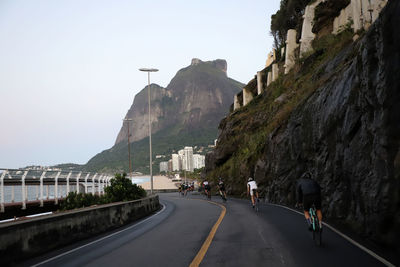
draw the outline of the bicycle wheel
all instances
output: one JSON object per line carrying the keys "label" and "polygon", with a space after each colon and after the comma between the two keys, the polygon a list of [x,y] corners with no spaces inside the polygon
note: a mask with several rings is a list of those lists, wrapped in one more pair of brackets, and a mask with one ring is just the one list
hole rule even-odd
{"label": "bicycle wheel", "polygon": [[259,210],[259,202],[257,196],[255,199],[255,211],[258,212]]}
{"label": "bicycle wheel", "polygon": [[224,193],[220,193],[221,199],[222,197],[223,202],[226,202],[226,199],[224,195],[222,194]]}
{"label": "bicycle wheel", "polygon": [[321,246],[322,244],[322,234],[321,230],[319,226],[317,226],[315,231],[313,231],[315,237],[314,239],[315,243],[317,246]]}

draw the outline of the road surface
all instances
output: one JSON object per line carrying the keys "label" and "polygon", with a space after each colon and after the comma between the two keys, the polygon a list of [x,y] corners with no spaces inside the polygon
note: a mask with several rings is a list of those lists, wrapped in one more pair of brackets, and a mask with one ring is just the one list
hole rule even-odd
{"label": "road surface", "polygon": [[[381,262],[325,227],[323,234],[323,247],[316,247],[311,238],[311,234],[307,231],[304,219],[301,215],[284,208],[266,204],[261,204],[259,213],[254,212],[247,200],[230,199],[224,205],[219,197],[213,197],[213,203],[206,201],[204,197],[197,195],[190,195],[186,197],[181,197],[176,193],[160,194],[160,200],[164,207],[157,214],[113,232],[49,253],[23,263],[23,267],[37,264],[41,266],[187,266],[199,264],[203,266],[359,266],[384,266]],[[214,229],[216,235],[212,235]]]}

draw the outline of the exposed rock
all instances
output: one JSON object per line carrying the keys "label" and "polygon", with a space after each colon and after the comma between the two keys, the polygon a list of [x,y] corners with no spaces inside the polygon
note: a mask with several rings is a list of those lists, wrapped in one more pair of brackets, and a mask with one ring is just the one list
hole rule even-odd
{"label": "exposed rock", "polygon": [[[212,61],[204,62],[199,59],[193,58],[190,66],[180,70],[171,81],[167,88],[163,88],[155,84],[151,84],[152,133],[155,133],[162,129],[178,124],[182,124],[182,127],[187,127],[193,130],[201,128],[212,128],[216,129],[219,122],[227,113],[232,100],[235,93],[241,90],[242,84],[226,77],[227,61],[219,59]],[[136,95],[133,104],[127,113],[126,117],[133,120],[130,124],[131,141],[138,141],[148,136],[148,91],[147,86]],[[128,123],[124,123],[117,137],[115,144],[127,140]]]}
{"label": "exposed rock", "polygon": [[[198,59],[194,59],[191,65],[178,71],[167,87],[163,88],[155,84],[151,85],[152,146],[154,155],[167,155],[187,145],[194,146],[206,146],[214,141],[218,133],[218,125],[221,119],[227,115],[234,95],[243,88],[242,84],[226,76],[226,60],[217,60],[204,62]],[[131,160],[134,171],[149,173],[149,161],[148,128],[148,88],[146,87],[136,95],[133,104],[125,116],[133,121],[129,121],[129,127],[131,151]],[[84,167],[86,171],[111,172],[120,172],[129,170],[128,155],[128,123],[124,122],[113,147],[103,151],[90,159]],[[157,158],[152,170],[157,173]]]}
{"label": "exposed rock", "polygon": [[279,103],[284,102],[287,98],[287,94],[284,94],[280,95],[277,99],[276,97],[275,102]]}
{"label": "exposed rock", "polygon": [[326,1],[321,3],[316,7],[315,12],[315,17],[313,26],[312,31],[313,33],[317,33],[321,31],[326,25],[330,25],[331,28],[331,26],[335,17],[337,17],[340,13],[340,11],[350,4],[350,0],[337,0],[333,1]]}
{"label": "exposed rock", "polygon": [[201,60],[197,58],[193,58],[191,62],[191,65],[195,66],[193,65],[197,65],[203,62]]}
{"label": "exposed rock", "polygon": [[[269,201],[291,205],[295,203],[295,182],[305,170],[311,170],[322,187],[324,214],[329,220],[343,225],[364,237],[400,252],[397,242],[400,238],[400,112],[400,27],[400,1],[391,1],[366,34],[352,46],[348,47],[323,67],[331,77],[292,112],[286,124],[275,129],[266,139],[262,154],[254,163],[240,165],[229,179],[234,180],[242,179],[247,175],[253,175],[261,186],[263,193]],[[233,133],[237,119],[233,115],[220,123],[221,132],[215,152],[207,157],[207,172],[211,172],[229,160],[236,151],[235,147],[239,146],[241,139]],[[262,116],[245,118],[244,114],[240,114],[250,128],[262,123]],[[236,138],[228,148],[224,146],[225,141],[233,136]],[[241,192],[243,188],[232,188],[232,192]]]}
{"label": "exposed rock", "polygon": [[[135,141],[139,140],[148,136],[148,86],[147,86],[135,96],[133,104],[128,111],[126,117],[133,120],[129,123],[131,136],[130,140]],[[171,92],[160,86],[156,84],[151,84],[151,100],[152,122],[153,132],[157,132],[162,126],[159,122],[161,118],[165,117],[165,105],[170,101],[171,97]],[[125,140],[127,140],[128,128],[128,123],[124,122],[115,142],[116,144]]]}
{"label": "exposed rock", "polygon": [[216,59],[218,60],[213,61],[214,66],[219,69],[223,71],[226,75],[227,71],[227,64],[226,60],[220,59]]}

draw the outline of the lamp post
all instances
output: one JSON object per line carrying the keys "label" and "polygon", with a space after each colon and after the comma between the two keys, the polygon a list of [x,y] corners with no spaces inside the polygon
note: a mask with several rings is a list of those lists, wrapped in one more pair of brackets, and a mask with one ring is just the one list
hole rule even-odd
{"label": "lamp post", "polygon": [[152,148],[151,129],[151,112],[150,108],[151,104],[150,95],[150,72],[157,72],[158,70],[159,69],[149,68],[141,68],[138,70],[145,72],[147,72],[148,76],[148,111],[149,133],[149,146],[150,164],[150,171],[151,189],[151,194],[153,194],[153,183],[152,164]]}
{"label": "lamp post", "polygon": [[128,125],[128,154],[129,170],[129,175],[132,180],[132,172],[131,161],[130,144],[130,129],[129,129],[130,127],[129,122],[133,120],[132,119],[128,119],[127,117],[122,121],[127,121]]}

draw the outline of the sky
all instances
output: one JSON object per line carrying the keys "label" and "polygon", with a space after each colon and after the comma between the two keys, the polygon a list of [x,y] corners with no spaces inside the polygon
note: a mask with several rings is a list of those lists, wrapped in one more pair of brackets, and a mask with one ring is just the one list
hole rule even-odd
{"label": "sky", "polygon": [[270,18],[279,8],[280,0],[217,0],[162,0],[146,1],[126,0],[0,0],[0,168],[17,168],[33,165],[49,166],[62,163],[73,163],[84,164],[96,154],[113,146],[125,115],[132,104],[135,95],[147,85],[147,74],[137,70],[144,67],[156,68],[160,71],[151,74],[151,82],[166,87],[178,70],[190,65],[192,57],[204,60],[227,59],[229,77],[244,83],[250,81],[258,71],[264,68],[267,55],[272,48],[273,40],[270,34]]}

